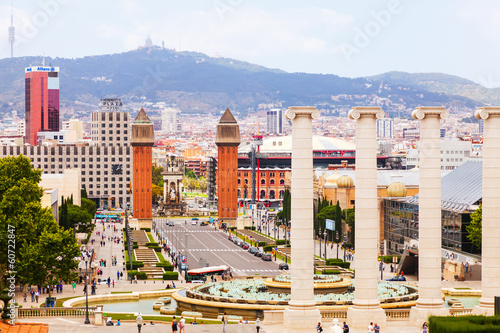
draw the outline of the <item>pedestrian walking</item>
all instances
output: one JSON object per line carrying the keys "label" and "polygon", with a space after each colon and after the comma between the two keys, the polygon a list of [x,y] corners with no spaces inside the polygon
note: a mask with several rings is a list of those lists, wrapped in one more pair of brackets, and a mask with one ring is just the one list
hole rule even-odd
{"label": "pedestrian walking", "polygon": [[423,333],[428,333],[428,327],[426,322],[424,322],[422,326],[421,331]]}
{"label": "pedestrian walking", "polygon": [[35,298],[37,304],[39,301],[39,294],[38,289],[35,293]]}
{"label": "pedestrian walking", "polygon": [[179,322],[179,333],[185,333],[185,320],[182,315],[181,318]]}
{"label": "pedestrian walking", "polygon": [[377,323],[375,323],[374,326],[374,333],[380,333],[380,325],[379,327]]}
{"label": "pedestrian walking", "polygon": [[374,329],[373,322],[370,322],[369,326],[368,324],[368,333],[374,333]]}
{"label": "pedestrian walking", "polygon": [[76,289],[76,284],[74,281],[72,285],[73,293],[75,293]]}
{"label": "pedestrian walking", "polygon": [[322,322],[318,322],[317,326],[316,327],[317,333],[322,333],[323,331],[323,329],[321,323]]}
{"label": "pedestrian walking", "polygon": [[226,333],[227,324],[228,318],[226,313],[225,311],[222,317],[222,325],[223,333]]}
{"label": "pedestrian walking", "polygon": [[256,332],[259,333],[261,324],[261,322],[258,316],[255,322],[256,328]]}
{"label": "pedestrian walking", "polygon": [[172,333],[177,332],[178,328],[177,327],[177,321],[175,316],[173,316],[172,325],[171,323]]}
{"label": "pedestrian walking", "polygon": [[342,327],[343,329],[343,333],[349,333],[349,327],[346,322],[343,322],[343,327]]}

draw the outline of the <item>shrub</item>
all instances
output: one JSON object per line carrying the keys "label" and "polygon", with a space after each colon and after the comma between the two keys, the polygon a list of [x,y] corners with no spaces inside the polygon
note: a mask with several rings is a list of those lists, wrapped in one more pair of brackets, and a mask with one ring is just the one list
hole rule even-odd
{"label": "shrub", "polygon": [[161,252],[162,247],[160,246],[148,246],[149,249],[152,249],[156,252]]}
{"label": "shrub", "polygon": [[245,226],[244,229],[249,230],[256,230],[256,227],[254,226]]}
{"label": "shrub", "polygon": [[137,241],[133,241],[133,245],[136,246],[134,245],[138,245]]}
{"label": "shrub", "polygon": [[343,261],[342,259],[330,258],[331,259],[327,259],[326,262],[327,265],[336,265],[338,263],[342,263]]}
{"label": "shrub", "polygon": [[149,228],[143,227],[145,228],[140,228],[140,230],[145,230],[143,231],[150,232],[151,230],[151,228]]}
{"label": "shrub", "polygon": [[164,268],[165,271],[173,271],[173,265],[168,262],[159,262],[161,263],[156,263],[156,267],[160,267]]}
{"label": "shrub", "polygon": [[429,319],[429,331],[432,332],[452,333],[471,332],[479,333],[500,332],[500,316],[493,316],[489,317],[481,316],[448,317],[437,317],[431,316]]}
{"label": "shrub", "polygon": [[145,244],[147,247],[158,246],[158,243],[154,242],[149,242]]}
{"label": "shrub", "polygon": [[394,256],[388,255],[390,256],[384,256],[380,257],[383,261],[385,263],[393,263],[393,257],[396,257],[397,259],[396,263],[399,263],[401,257],[399,256]]}
{"label": "shrub", "polygon": [[276,240],[276,245],[281,245],[288,244],[288,240],[281,239],[277,239],[279,240]]}
{"label": "shrub", "polygon": [[163,275],[163,280],[178,280],[178,272],[172,272],[168,271],[170,272],[165,272]]}
{"label": "shrub", "polygon": [[266,245],[268,246],[264,246],[263,249],[264,252],[269,252],[273,250],[274,248],[274,246],[272,245]]}
{"label": "shrub", "polygon": [[335,264],[340,267],[345,269],[349,269],[350,268],[350,264],[352,263],[349,262],[342,262]]}
{"label": "shrub", "polygon": [[131,275],[133,279],[135,275],[136,276],[138,280],[143,280],[147,279],[147,274],[144,272],[140,272],[136,270],[131,271],[133,272],[127,271],[127,272],[130,277]]}
{"label": "shrub", "polygon": [[258,247],[262,247],[266,246],[267,243],[264,241],[259,241],[257,244]]}
{"label": "shrub", "polygon": [[343,247],[347,249],[352,248],[353,248],[353,244],[351,243],[345,243],[344,242]]}
{"label": "shrub", "polygon": [[133,247],[133,249],[138,249],[139,246],[136,244],[134,244]]}
{"label": "shrub", "polygon": [[[144,267],[144,263],[140,261],[132,261],[132,269],[135,270],[138,268]],[[130,268],[130,261],[127,261],[126,264],[126,268]]]}
{"label": "shrub", "polygon": [[324,269],[326,270],[322,270],[322,274],[340,274],[340,270],[334,270]]}

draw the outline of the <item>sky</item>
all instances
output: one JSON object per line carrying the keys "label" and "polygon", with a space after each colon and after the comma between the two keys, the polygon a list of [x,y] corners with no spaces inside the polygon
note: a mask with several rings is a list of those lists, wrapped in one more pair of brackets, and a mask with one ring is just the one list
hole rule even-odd
{"label": "sky", "polygon": [[[149,34],[154,44],[182,51],[197,51],[212,56],[218,55],[292,72],[320,73],[351,77],[369,76],[391,71],[402,71],[414,73],[440,72],[466,78],[487,87],[500,87],[500,68],[499,64],[500,44],[500,1],[490,0],[463,1],[459,0],[351,0],[187,0],[12,0],[16,33],[14,56],[40,56],[73,58],[130,51],[143,44]],[[9,33],[11,0],[0,0],[0,59],[10,57]]]}

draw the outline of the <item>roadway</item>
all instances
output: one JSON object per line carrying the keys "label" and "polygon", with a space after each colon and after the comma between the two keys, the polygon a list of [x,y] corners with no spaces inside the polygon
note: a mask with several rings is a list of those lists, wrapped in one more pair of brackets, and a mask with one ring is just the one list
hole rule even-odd
{"label": "roadway", "polygon": [[209,219],[202,219],[198,220],[196,225],[192,225],[191,219],[170,219],[174,222],[174,226],[168,226],[165,219],[155,219],[156,224],[164,239],[168,239],[179,252],[187,256],[187,261],[189,269],[194,269],[208,266],[227,265],[231,268],[233,276],[277,275],[281,272],[278,268],[278,262],[266,262],[228,240],[228,234],[220,230],[215,230],[214,225],[200,226],[201,221]]}

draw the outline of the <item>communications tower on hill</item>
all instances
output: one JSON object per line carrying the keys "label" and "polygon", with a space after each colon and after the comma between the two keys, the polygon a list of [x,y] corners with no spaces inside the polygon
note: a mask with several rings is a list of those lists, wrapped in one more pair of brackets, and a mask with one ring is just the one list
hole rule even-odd
{"label": "communications tower on hill", "polygon": [[13,13],[12,4],[12,0],[11,1],[11,25],[9,28],[9,41],[11,48],[11,58],[13,58],[13,47],[15,39],[15,28],[13,25]]}

